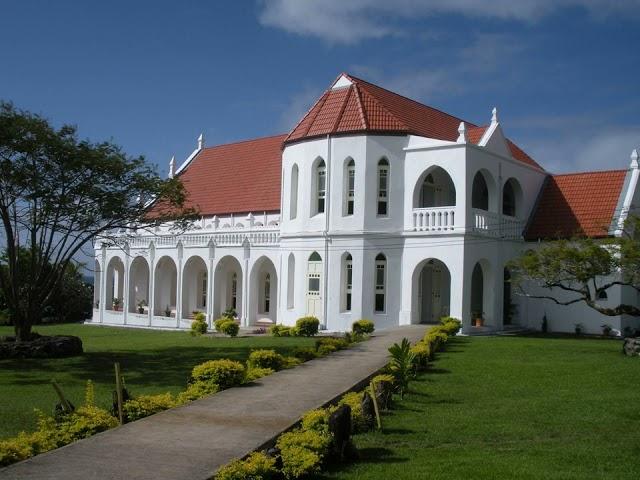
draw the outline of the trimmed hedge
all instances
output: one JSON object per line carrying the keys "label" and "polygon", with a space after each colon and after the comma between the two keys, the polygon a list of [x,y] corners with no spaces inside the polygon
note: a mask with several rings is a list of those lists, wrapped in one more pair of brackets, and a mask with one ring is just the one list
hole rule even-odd
{"label": "trimmed hedge", "polygon": [[262,349],[260,350],[255,350],[250,353],[247,363],[249,368],[253,368],[270,369],[274,371],[277,371],[282,369],[284,365],[284,357],[274,350]]}
{"label": "trimmed hedge", "polygon": [[176,399],[176,404],[181,405],[204,397],[210,394],[217,393],[220,389],[217,384],[210,382],[197,381],[188,385],[187,389],[179,394]]}
{"label": "trimmed hedge", "polygon": [[351,409],[351,420],[352,430],[354,433],[367,431],[369,424],[368,420],[365,416],[362,406],[363,396],[363,392],[349,392],[342,397],[338,404],[339,405],[348,405]]}
{"label": "trimmed hedge", "polygon": [[296,327],[297,335],[302,336],[315,336],[318,332],[320,323],[318,318],[312,316],[308,316],[299,318],[296,322]]}
{"label": "trimmed hedge", "polygon": [[276,371],[270,368],[248,367],[246,374],[246,381],[249,382],[253,381],[266,376],[270,375]]}
{"label": "trimmed hedge", "polygon": [[123,412],[125,417],[128,422],[131,422],[177,406],[177,402],[170,393],[163,393],[165,394],[149,395],[142,395],[126,401],[123,405]]}
{"label": "trimmed hedge", "polygon": [[261,452],[253,452],[247,459],[243,460],[237,459],[222,467],[215,475],[215,480],[270,480],[276,478],[278,473],[276,467],[276,459],[268,456]]}
{"label": "trimmed hedge", "polygon": [[269,328],[269,332],[272,336],[277,337],[284,337],[295,336],[295,332],[292,327],[278,324],[274,324]]}
{"label": "trimmed hedge", "polygon": [[312,430],[296,430],[282,434],[277,441],[276,446],[280,451],[280,455],[282,462],[282,472],[287,479],[295,479],[314,474],[319,473],[323,462],[328,453],[331,442],[331,436]]}
{"label": "trimmed hedge", "polygon": [[352,332],[355,334],[369,334],[373,333],[375,329],[375,325],[373,321],[365,319],[360,320],[356,321],[352,324]]}
{"label": "trimmed hedge", "polygon": [[221,389],[225,389],[238,386],[243,383],[245,376],[245,368],[243,364],[234,360],[220,359],[205,362],[194,367],[191,375],[192,383],[199,382],[203,382],[209,384],[215,384]]}

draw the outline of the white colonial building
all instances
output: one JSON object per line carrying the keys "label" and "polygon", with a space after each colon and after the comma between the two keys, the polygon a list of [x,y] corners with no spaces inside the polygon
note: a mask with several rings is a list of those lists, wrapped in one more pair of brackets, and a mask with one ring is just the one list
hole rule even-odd
{"label": "white colonial building", "polygon": [[[191,231],[175,236],[165,227],[153,232],[123,232],[121,247],[96,246],[95,323],[166,328],[189,328],[194,312],[204,311],[210,323],[229,307],[236,310],[242,326],[266,326],[275,322],[290,325],[303,315],[316,315],[327,330],[347,330],[356,319],[371,318],[379,329],[414,323],[431,323],[448,314],[462,319],[465,331],[503,330],[508,325],[539,328],[545,313],[551,330],[573,330],[573,324],[580,321],[588,331],[598,331],[605,321],[617,329],[640,326],[633,317],[605,317],[581,305],[566,307],[513,295],[506,262],[544,240],[581,234],[596,237],[620,234],[619,225],[637,201],[638,166],[636,153],[628,170],[551,175],[505,136],[495,108],[487,125],[478,126],[343,73],[289,134],[206,148],[201,136],[197,148],[176,171],[173,159],[169,173],[180,177],[188,190],[191,204],[199,208],[202,218]],[[609,299],[600,299],[615,305],[622,297],[637,304],[636,293],[617,288],[609,290]],[[473,327],[476,318],[483,318],[483,327]]]}

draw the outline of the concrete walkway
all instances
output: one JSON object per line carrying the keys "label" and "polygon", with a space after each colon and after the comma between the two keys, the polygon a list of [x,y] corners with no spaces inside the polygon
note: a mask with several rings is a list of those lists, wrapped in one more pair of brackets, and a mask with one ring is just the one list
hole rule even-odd
{"label": "concrete walkway", "polygon": [[313,360],[293,369],[279,372],[259,380],[251,385],[230,389],[181,407],[169,410],[97,435],[0,470],[0,479],[25,479],[36,480],[53,479],[76,480],[99,479],[147,479],[160,480],[179,479],[202,480],[211,478],[219,467],[268,443],[295,423],[307,411],[325,405],[370,377],[387,363],[387,348],[404,337],[414,342],[422,337],[427,327],[414,325],[377,333],[372,339],[321,359]]}

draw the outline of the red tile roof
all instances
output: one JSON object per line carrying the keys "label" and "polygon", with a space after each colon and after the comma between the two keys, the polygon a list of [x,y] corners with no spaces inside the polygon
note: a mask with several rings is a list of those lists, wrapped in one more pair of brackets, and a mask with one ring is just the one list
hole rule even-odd
{"label": "red tile roof", "polygon": [[187,205],[197,207],[202,215],[280,211],[282,144],[287,135],[278,135],[211,147],[203,149],[179,175],[189,195]]}
{"label": "red tile roof", "polygon": [[626,170],[613,170],[611,171],[589,172],[559,175],[555,175],[548,177],[540,195],[538,202],[525,235],[526,240],[569,238],[575,236],[606,237],[616,209],[626,174]]}
{"label": "red tile roof", "polygon": [[[461,119],[420,103],[348,74],[342,74],[339,78],[343,76],[352,83],[348,86],[328,89],[287,136],[285,144],[326,135],[347,134],[366,132],[404,135],[411,134],[448,141],[455,141],[459,135],[458,129]],[[536,162],[517,146],[509,141],[509,147],[514,158],[538,169],[543,170]],[[487,127],[478,127],[469,122],[465,122],[472,142],[477,144]]]}

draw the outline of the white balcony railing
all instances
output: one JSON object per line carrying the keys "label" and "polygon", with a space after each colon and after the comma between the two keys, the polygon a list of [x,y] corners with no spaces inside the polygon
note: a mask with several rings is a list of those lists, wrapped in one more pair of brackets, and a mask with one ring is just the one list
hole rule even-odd
{"label": "white balcony railing", "polygon": [[413,231],[444,232],[452,232],[456,226],[456,207],[452,206],[446,206],[444,207],[418,208],[413,209]]}
{"label": "white balcony railing", "polygon": [[146,248],[153,242],[156,247],[175,247],[180,241],[185,246],[206,246],[212,243],[217,246],[237,246],[242,245],[246,241],[250,244],[255,246],[260,245],[276,245],[279,243],[280,235],[278,227],[260,227],[249,230],[225,230],[207,233],[190,233],[174,235],[156,235],[152,234],[138,235],[127,235],[122,237],[122,243],[128,242],[129,246],[135,248]]}
{"label": "white balcony railing", "polygon": [[496,213],[478,209],[473,209],[473,216],[474,219],[473,228],[475,232],[492,237],[499,238],[517,239],[521,238],[524,227],[524,222],[514,217],[504,215],[500,215]]}

